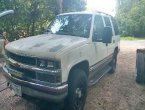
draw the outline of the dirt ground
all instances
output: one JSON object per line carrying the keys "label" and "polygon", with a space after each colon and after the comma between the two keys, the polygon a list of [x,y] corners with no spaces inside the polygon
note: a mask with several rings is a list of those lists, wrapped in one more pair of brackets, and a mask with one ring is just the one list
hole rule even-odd
{"label": "dirt ground", "polygon": [[[145,86],[141,85],[138,85],[135,81],[136,74],[135,73],[136,48],[145,48],[145,41],[122,41],[121,44],[121,50],[118,57],[118,64],[117,69],[115,74],[107,74],[94,86],[89,88],[88,95],[86,103],[85,110],[145,110]],[[20,98],[14,95],[14,94],[11,90],[7,89],[2,92],[0,92],[0,110],[50,110],[55,109],[49,104],[35,101],[35,103],[30,102]],[[5,85],[6,84],[1,85],[5,80],[1,74],[0,75],[0,91]],[[56,107],[55,110],[59,110]]]}

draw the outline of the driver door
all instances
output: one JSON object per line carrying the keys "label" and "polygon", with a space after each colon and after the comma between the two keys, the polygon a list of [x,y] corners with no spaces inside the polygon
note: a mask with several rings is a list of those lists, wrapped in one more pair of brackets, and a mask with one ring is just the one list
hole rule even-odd
{"label": "driver door", "polygon": [[[94,63],[92,67],[93,68],[99,69],[104,62],[104,60],[107,56],[108,55],[107,52],[107,45],[101,41],[104,39],[102,39],[103,35],[104,24],[103,19],[101,15],[96,15],[94,19],[93,33],[92,38],[94,52],[93,56],[94,54],[93,61]],[[92,73],[91,77],[92,76],[96,73]]]}
{"label": "driver door", "polygon": [[94,20],[93,35],[93,42],[96,53],[95,55],[96,57],[96,62],[98,62],[106,58],[108,54],[107,53],[107,45],[106,44],[102,42],[103,32],[104,27],[104,23],[101,15],[96,15]]}

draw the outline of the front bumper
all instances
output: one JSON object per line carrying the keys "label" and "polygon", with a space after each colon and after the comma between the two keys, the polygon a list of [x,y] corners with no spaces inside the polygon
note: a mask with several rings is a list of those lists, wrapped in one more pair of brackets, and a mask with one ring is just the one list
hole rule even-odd
{"label": "front bumper", "polygon": [[53,87],[49,86],[45,86],[43,85],[30,82],[16,78],[12,76],[9,72],[9,71],[6,66],[3,66],[3,75],[6,77],[7,81],[11,83],[11,82],[20,86],[21,86],[22,90],[22,94],[26,94],[26,95],[42,99],[44,99],[56,102],[62,101],[67,95],[68,91],[68,84],[64,84],[60,86]]}

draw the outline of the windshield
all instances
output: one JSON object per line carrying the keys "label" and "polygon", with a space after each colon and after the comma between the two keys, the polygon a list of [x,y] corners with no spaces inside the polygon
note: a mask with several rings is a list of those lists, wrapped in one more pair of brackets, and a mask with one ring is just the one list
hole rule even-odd
{"label": "windshield", "polygon": [[54,21],[51,21],[53,22],[49,25],[48,30],[48,31],[52,33],[52,34],[65,35],[77,36],[87,38],[89,37],[91,24],[92,15],[90,14],[69,14],[65,15],[60,15],[56,17]]}

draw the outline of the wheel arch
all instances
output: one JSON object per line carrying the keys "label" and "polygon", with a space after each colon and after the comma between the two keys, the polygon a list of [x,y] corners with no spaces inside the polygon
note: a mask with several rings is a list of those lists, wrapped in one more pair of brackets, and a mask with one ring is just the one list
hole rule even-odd
{"label": "wheel arch", "polygon": [[71,75],[73,69],[78,68],[82,70],[84,70],[85,73],[88,78],[89,74],[89,62],[87,60],[83,60],[85,61],[82,61],[78,63],[73,66],[72,67],[69,72],[68,79],[69,81],[69,78]]}
{"label": "wheel arch", "polygon": [[118,55],[119,51],[119,48],[117,47],[119,46],[115,47],[114,52],[117,52]]}

